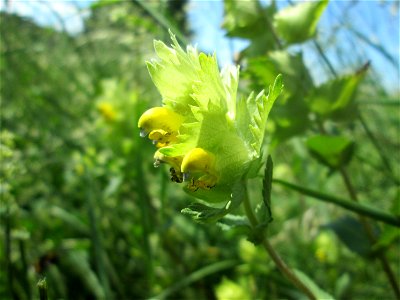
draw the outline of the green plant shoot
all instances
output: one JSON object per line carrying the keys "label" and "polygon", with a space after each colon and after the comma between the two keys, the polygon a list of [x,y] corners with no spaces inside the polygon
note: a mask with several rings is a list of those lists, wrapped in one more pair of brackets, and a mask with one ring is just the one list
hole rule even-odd
{"label": "green plant shoot", "polygon": [[157,148],[154,157],[156,167],[164,163],[170,165],[171,180],[182,185],[185,191],[195,197],[210,202],[218,202],[229,201],[234,184],[242,178],[255,177],[262,164],[261,146],[263,141],[267,117],[275,101],[282,91],[283,86],[281,76],[277,76],[274,83],[269,89],[268,94],[262,91],[257,94],[251,93],[246,99],[237,97],[239,74],[239,67],[229,66],[219,70],[216,56],[198,52],[194,47],[190,46],[184,51],[178,43],[174,35],[170,33],[173,44],[170,48],[160,41],[154,41],[154,47],[159,59],[147,63],[151,78],[162,96],[162,106],[148,109],[140,118],[138,124],[142,136],[148,135]]}

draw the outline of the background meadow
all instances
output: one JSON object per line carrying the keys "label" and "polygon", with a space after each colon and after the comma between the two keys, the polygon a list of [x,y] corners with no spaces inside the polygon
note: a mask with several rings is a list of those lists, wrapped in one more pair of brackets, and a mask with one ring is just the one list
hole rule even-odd
{"label": "background meadow", "polygon": [[[39,299],[38,281],[46,277],[48,299],[300,299],[305,297],[277,269],[265,251],[234,224],[199,224],[180,211],[194,201],[169,179],[168,167],[153,168],[154,147],[149,140],[139,138],[138,117],[149,107],[160,105],[161,99],[147,71],[145,62],[155,57],[152,40],[159,39],[170,45],[169,28],[175,33],[182,46],[195,43],[200,51],[216,54],[221,65],[233,63],[241,65],[239,94],[245,97],[253,90],[267,89],[277,74],[282,74],[285,88],[269,115],[265,146],[274,163],[271,203],[273,220],[265,234],[286,263],[310,277],[308,283],[318,295],[329,295],[337,299],[399,299],[400,253],[399,237],[400,195],[399,3],[395,1],[322,1],[320,11],[304,16],[297,11],[289,18],[280,12],[303,1],[99,1],[2,1],[0,15],[0,119],[0,239],[0,299]],[[262,176],[249,182],[249,194],[254,208],[262,202]],[[392,225],[372,213],[379,212],[390,219]],[[340,205],[328,203],[330,197],[336,197]],[[356,203],[354,209],[343,208],[346,203]],[[244,215],[241,207],[234,214]]]}

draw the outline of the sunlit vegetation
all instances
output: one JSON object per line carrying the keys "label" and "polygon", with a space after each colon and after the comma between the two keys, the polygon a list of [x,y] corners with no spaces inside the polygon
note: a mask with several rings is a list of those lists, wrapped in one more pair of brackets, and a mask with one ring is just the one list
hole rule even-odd
{"label": "sunlit vegetation", "polygon": [[[399,87],[390,86],[379,70],[385,68],[398,71],[398,60],[386,46],[371,39],[346,16],[363,4],[353,0],[351,5],[343,5],[335,26],[324,26],[323,38],[319,30],[332,2],[324,1],[285,3],[225,0],[222,27],[232,42],[238,38],[249,41],[248,46],[234,55],[235,64],[241,66],[237,100],[244,101],[252,92],[267,91],[277,78],[283,82],[283,89],[270,111],[267,122],[258,127],[265,135],[258,166],[234,179],[246,184],[238,191],[236,181],[227,185],[236,205],[225,212],[210,199],[218,187],[219,177],[205,167],[207,180],[197,182],[194,190],[185,192],[175,173],[164,163],[155,169],[153,156],[156,148],[149,140],[140,138],[139,118],[149,108],[161,105],[162,99],[157,81],[151,78],[146,62],[156,58],[153,41],[158,40],[171,45],[169,28],[185,51],[194,36],[185,11],[190,8],[185,1],[96,1],[89,6],[83,32],[70,34],[63,25],[61,30],[38,25],[32,20],[4,11],[0,12],[0,89],[1,93],[0,164],[0,275],[0,299],[196,299],[399,299],[400,221],[400,110]],[[346,32],[347,41],[375,51],[375,57],[366,57],[359,50],[351,52],[335,34]],[[384,10],[393,11],[398,22],[398,8],[394,2],[383,1]],[[273,257],[274,253],[280,256],[295,279],[291,279]],[[201,202],[193,196],[200,192],[207,195]],[[240,137],[252,139],[245,127]],[[171,89],[180,84],[171,77]],[[234,150],[238,142],[226,146]]]}

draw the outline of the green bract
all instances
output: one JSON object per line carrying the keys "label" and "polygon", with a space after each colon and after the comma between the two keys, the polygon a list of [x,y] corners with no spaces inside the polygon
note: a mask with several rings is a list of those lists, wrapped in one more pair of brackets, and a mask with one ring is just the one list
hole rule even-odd
{"label": "green bract", "polygon": [[261,166],[261,150],[267,117],[275,100],[282,90],[281,76],[277,77],[273,86],[269,88],[269,92],[266,96],[263,91],[256,95],[252,92],[247,99],[237,99],[237,92],[239,76],[239,67],[227,66],[220,72],[215,55],[199,54],[195,48],[189,45],[184,52],[174,36],[171,32],[172,46],[168,47],[161,41],[153,42],[159,59],[147,63],[150,74],[162,97],[162,107],[152,108],[143,114],[138,123],[143,135],[148,134],[158,148],[155,157],[155,166],[165,162],[171,166],[171,180],[183,185],[186,191],[195,197],[211,202],[229,201],[233,187],[238,180],[245,177],[254,177]]}

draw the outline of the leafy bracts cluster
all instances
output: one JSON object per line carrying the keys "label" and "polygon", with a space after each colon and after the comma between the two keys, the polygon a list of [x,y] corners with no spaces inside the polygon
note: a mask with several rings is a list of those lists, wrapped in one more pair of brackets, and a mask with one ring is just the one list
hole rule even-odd
{"label": "leafy bracts cluster", "polygon": [[229,201],[234,184],[241,178],[255,176],[255,172],[261,164],[261,147],[264,136],[266,120],[274,102],[282,90],[281,76],[277,77],[267,96],[262,90],[256,97],[253,92],[247,99],[237,99],[237,92],[239,76],[239,67],[227,66],[220,72],[215,55],[199,54],[195,48],[189,45],[185,52],[178,43],[175,37],[171,32],[172,44],[170,48],[160,41],[153,42],[159,59],[147,63],[150,74],[162,97],[162,106],[149,109],[141,117],[138,122],[142,136],[148,135],[158,149],[155,154],[155,166],[165,163],[170,165],[171,180],[183,185],[186,191],[196,197],[211,202]]}

